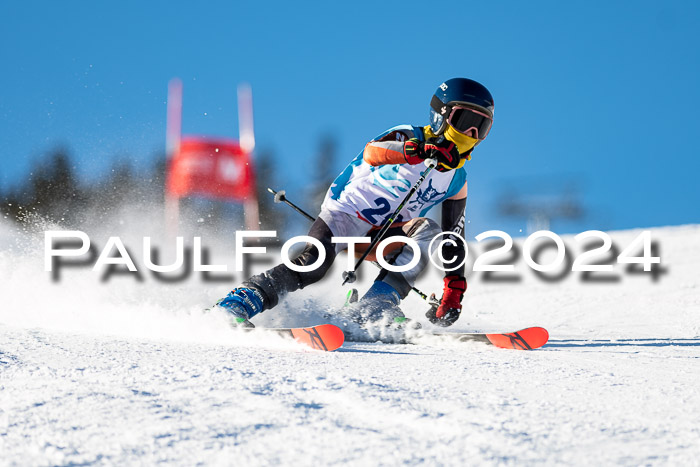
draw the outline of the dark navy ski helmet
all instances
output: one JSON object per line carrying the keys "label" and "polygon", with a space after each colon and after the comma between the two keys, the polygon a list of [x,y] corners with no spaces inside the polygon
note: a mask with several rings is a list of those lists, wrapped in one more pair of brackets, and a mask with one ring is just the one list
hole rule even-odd
{"label": "dark navy ski helmet", "polygon": [[487,134],[493,120],[494,108],[494,100],[491,94],[485,86],[473,80],[465,78],[453,78],[442,83],[437,89],[431,101],[430,108],[430,125],[432,130],[436,135],[440,135],[445,131],[454,106],[461,105],[482,112],[487,116],[481,124],[479,129],[480,140]]}

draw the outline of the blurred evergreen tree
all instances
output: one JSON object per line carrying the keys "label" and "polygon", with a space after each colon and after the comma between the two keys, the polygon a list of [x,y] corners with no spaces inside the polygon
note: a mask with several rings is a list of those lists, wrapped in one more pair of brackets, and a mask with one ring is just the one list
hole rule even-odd
{"label": "blurred evergreen tree", "polygon": [[82,220],[82,210],[86,201],[86,194],[84,189],[79,186],[75,172],[75,167],[71,163],[67,151],[62,148],[57,148],[50,153],[48,157],[39,162],[26,180],[21,184],[2,194],[2,209],[5,215],[17,221],[23,222],[27,220],[33,215],[37,215],[53,221],[68,224],[76,224]]}
{"label": "blurred evergreen tree", "polygon": [[35,215],[64,226],[78,227],[85,222],[108,222],[125,206],[157,206],[162,206],[163,200],[165,157],[159,157],[153,168],[139,173],[125,160],[116,160],[104,178],[80,184],[75,167],[65,149],[55,149],[39,161],[28,177],[24,178],[20,184],[0,192],[0,208],[4,216],[19,222],[25,222]]}
{"label": "blurred evergreen tree", "polygon": [[264,150],[259,153],[255,159],[256,190],[258,201],[261,226],[261,230],[268,230],[285,231],[287,215],[286,207],[275,203],[272,195],[268,191],[268,187],[278,192],[281,188],[277,186],[276,173],[276,169],[274,153],[270,150]]}
{"label": "blurred evergreen tree", "polygon": [[91,185],[89,188],[90,214],[93,220],[98,220],[105,223],[115,216],[118,212],[127,202],[136,203],[140,203],[144,202],[139,182],[130,164],[125,161],[116,161],[110,169],[108,175],[100,181]]}
{"label": "blurred evergreen tree", "polygon": [[149,192],[152,199],[164,201],[165,192],[165,185],[166,175],[167,159],[165,153],[159,153],[156,157],[155,161],[146,180],[146,190]]}
{"label": "blurred evergreen tree", "polygon": [[[166,173],[166,159],[164,154],[158,154],[151,169],[137,171],[126,159],[115,160],[105,176],[80,184],[75,168],[67,152],[63,149],[56,149],[40,160],[33,171],[17,185],[8,189],[3,187],[0,193],[0,212],[10,219],[20,222],[27,222],[33,214],[66,227],[82,228],[81,226],[98,224],[104,226],[120,221],[123,209],[153,213],[163,212],[164,206],[164,193]],[[242,228],[243,210],[240,204],[194,197],[188,197],[181,200],[181,222],[189,222],[200,232],[228,235],[232,229]],[[270,150],[260,153],[255,162],[261,229],[284,231],[289,208],[275,204],[267,188],[280,189],[276,184],[276,159]]]}
{"label": "blurred evergreen tree", "polygon": [[316,163],[314,164],[315,170],[314,176],[310,185],[308,196],[309,204],[307,208],[310,214],[316,216],[320,212],[320,208],[328,189],[337,175],[334,170],[336,149],[336,144],[334,139],[330,135],[326,135],[321,138],[319,146],[319,151],[317,155]]}

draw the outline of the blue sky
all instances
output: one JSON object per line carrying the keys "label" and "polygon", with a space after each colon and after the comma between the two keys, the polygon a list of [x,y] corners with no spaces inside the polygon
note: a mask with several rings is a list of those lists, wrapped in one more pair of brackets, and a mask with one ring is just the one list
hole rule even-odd
{"label": "blue sky", "polygon": [[183,133],[237,136],[236,84],[245,81],[253,86],[258,149],[272,149],[279,161],[280,186],[300,194],[323,135],[332,133],[338,141],[337,172],[374,136],[399,123],[427,124],[429,99],[440,82],[459,75],[483,82],[496,98],[496,117],[493,130],[468,164],[470,191],[467,211],[474,234],[492,228],[517,233],[525,220],[505,220],[495,215],[496,201],[507,186],[515,188],[519,196],[560,192],[567,181],[574,181],[588,214],[580,221],[552,223],[552,231],[571,232],[589,229],[617,229],[700,222],[698,141],[700,97],[700,4],[696,2],[334,2],[114,2],[4,2],[0,7],[0,177],[3,188],[25,178],[40,156],[58,145],[69,148],[83,177],[99,177],[116,157],[132,161],[138,167],[148,167],[164,146],[167,80],[179,76],[184,82]]}

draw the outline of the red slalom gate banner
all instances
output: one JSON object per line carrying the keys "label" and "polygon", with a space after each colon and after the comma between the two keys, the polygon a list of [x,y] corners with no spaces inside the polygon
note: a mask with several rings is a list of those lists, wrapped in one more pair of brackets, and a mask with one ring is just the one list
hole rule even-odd
{"label": "red slalom gate banner", "polygon": [[204,138],[200,137],[187,137],[182,139],[179,150],[173,155],[168,164],[167,179],[167,191],[169,195],[178,198],[190,195],[199,195],[207,197],[239,201],[243,201],[254,196],[254,175],[250,161],[249,154],[240,147],[239,143],[233,140]]}

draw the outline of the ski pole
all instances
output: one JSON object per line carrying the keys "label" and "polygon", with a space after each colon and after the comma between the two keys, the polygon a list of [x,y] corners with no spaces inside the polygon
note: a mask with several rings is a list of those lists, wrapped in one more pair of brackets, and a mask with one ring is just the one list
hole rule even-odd
{"label": "ski pole", "polygon": [[355,272],[372,250],[382,239],[385,234],[391,226],[405,205],[421,185],[428,175],[437,164],[436,159],[426,159],[425,164],[428,166],[419,179],[414,185],[392,215],[386,220],[381,229],[370,245],[358,260],[356,263],[353,271],[345,271],[343,274],[343,285],[349,282],[352,283],[356,280],[356,276]]}
{"label": "ski pole", "polygon": [[286,194],[285,190],[275,191],[268,187],[268,191],[274,195],[274,202],[277,203],[283,202],[291,207],[311,221],[314,222],[316,219],[312,216],[297,206],[286,198]]}
{"label": "ski pole", "polygon": [[[270,193],[274,195],[274,202],[277,203],[283,202],[290,206],[303,216],[312,221],[316,220],[315,218],[293,203],[286,198],[285,190],[275,191],[268,187],[267,189]],[[419,289],[415,287],[410,288],[423,299],[429,302],[429,297]],[[376,265],[377,267],[382,268],[376,263],[371,263]]]}

